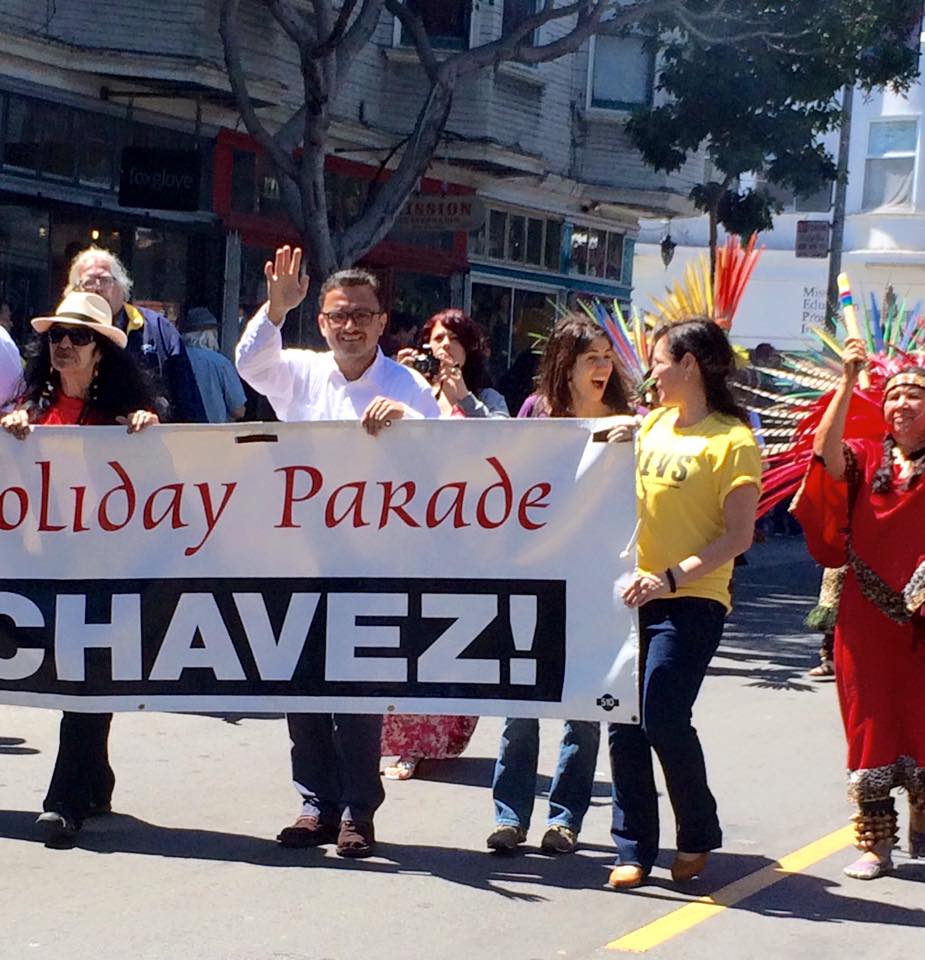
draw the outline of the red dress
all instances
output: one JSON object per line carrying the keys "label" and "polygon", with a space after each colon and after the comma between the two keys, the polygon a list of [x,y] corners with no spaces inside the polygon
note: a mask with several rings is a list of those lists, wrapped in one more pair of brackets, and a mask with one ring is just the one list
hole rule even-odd
{"label": "red dress", "polygon": [[892,490],[884,494],[874,493],[870,485],[883,457],[883,444],[868,440],[848,442],[849,478],[858,485],[851,514],[848,550],[849,567],[840,603],[835,642],[836,679],[848,747],[849,794],[855,802],[884,799],[894,787],[905,787],[912,796],[925,799],[925,624],[921,604],[925,567],[914,576],[925,560],[925,476],[915,479],[907,490],[895,464]]}
{"label": "red dress", "polygon": [[381,755],[415,758],[442,759],[457,757],[465,750],[478,722],[478,717],[427,715],[392,715],[384,716],[381,743]]}

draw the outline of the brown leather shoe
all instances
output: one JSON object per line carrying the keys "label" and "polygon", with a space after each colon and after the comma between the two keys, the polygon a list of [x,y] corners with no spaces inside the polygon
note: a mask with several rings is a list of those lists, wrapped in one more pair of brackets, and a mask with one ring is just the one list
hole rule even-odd
{"label": "brown leather shoe", "polygon": [[278,834],[277,839],[282,846],[292,848],[311,848],[334,842],[338,839],[338,826],[331,824],[326,824],[320,821],[318,817],[311,815],[300,815],[292,825],[286,827]]}
{"label": "brown leather shoe", "polygon": [[619,864],[613,868],[609,876],[608,885],[615,889],[632,889],[640,886],[646,881],[648,874],[639,864]]}
{"label": "brown leather shoe", "polygon": [[367,822],[348,820],[343,820],[340,825],[336,850],[341,857],[350,858],[364,858],[372,855],[375,845],[374,829],[372,822]]}
{"label": "brown leather shoe", "polygon": [[680,854],[676,856],[671,868],[672,879],[676,882],[685,882],[691,880],[702,872],[709,858],[709,852],[704,852],[696,855],[689,855],[682,858]]}

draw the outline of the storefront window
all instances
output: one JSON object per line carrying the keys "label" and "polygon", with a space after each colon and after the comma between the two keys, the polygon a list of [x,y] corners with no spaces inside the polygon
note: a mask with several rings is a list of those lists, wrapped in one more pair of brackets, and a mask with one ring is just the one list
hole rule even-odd
{"label": "storefront window", "polygon": [[562,248],[562,229],[563,225],[561,221],[547,220],[546,225],[545,248],[544,255],[546,269],[555,272],[561,272]]}
{"label": "storefront window", "polygon": [[531,265],[541,266],[543,257],[543,221],[532,218],[528,220],[526,251],[526,262]]}
{"label": "storefront window", "polygon": [[605,272],[607,235],[605,231],[591,228],[588,232],[588,247],[587,270],[589,276],[603,277]]}
{"label": "storefront window", "polygon": [[158,310],[175,322],[186,305],[187,295],[187,266],[189,239],[187,235],[179,232],[138,226],[135,231],[131,270],[133,282],[133,300]]}
{"label": "storefront window", "polygon": [[571,240],[571,254],[569,268],[569,273],[585,275],[588,270],[588,257],[589,229],[574,224],[572,231]]}
{"label": "storefront window", "polygon": [[533,351],[537,336],[548,336],[555,321],[555,294],[532,291],[515,290],[513,300],[512,335],[512,354],[514,358],[525,351]]}
{"label": "storefront window", "polygon": [[450,306],[451,295],[449,278],[432,276],[414,273],[405,273],[395,272],[392,281],[392,297],[391,304],[386,305],[391,313],[400,313],[414,318],[420,328],[429,317]]}
{"label": "storefront window", "polygon": [[234,212],[272,216],[280,216],[284,210],[278,180],[270,162],[264,157],[249,151],[234,150],[232,154],[232,177],[231,202]]}
{"label": "storefront window", "polygon": [[480,324],[487,337],[491,353],[490,368],[494,379],[497,384],[510,365],[511,349],[511,310],[512,290],[506,287],[483,283],[472,283],[470,314],[474,320]]}
{"label": "storefront window", "polygon": [[72,132],[72,111],[67,108],[44,101],[10,95],[8,102],[8,115],[4,156],[4,164],[38,175],[74,180],[76,160],[76,142]]}
{"label": "storefront window", "polygon": [[516,263],[520,263],[524,262],[525,248],[525,217],[512,214],[508,216],[508,246],[507,259]]}
{"label": "storefront window", "polygon": [[507,216],[503,211],[491,210],[489,217],[488,256],[493,259],[503,260],[505,256],[505,247]]}
{"label": "storefront window", "polygon": [[623,278],[624,237],[620,234],[610,233],[608,236],[608,244],[606,278],[617,282],[621,282]]}
{"label": "storefront window", "polygon": [[115,129],[114,118],[105,115],[85,113],[79,116],[80,134],[78,145],[78,178],[81,184],[109,189],[113,186],[113,168]]}
{"label": "storefront window", "polygon": [[11,204],[2,204],[0,208],[0,299],[10,305],[13,325],[12,336],[22,346],[28,341],[31,329],[28,324],[32,317],[41,315],[53,308],[56,299],[50,290],[49,277],[49,258],[50,226],[47,212]]}

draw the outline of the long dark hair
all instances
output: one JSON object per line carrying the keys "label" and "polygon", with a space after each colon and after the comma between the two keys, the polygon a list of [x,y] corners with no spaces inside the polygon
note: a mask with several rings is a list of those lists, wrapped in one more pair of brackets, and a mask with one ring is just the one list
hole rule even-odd
{"label": "long dark hair", "polygon": [[[568,314],[556,323],[544,350],[536,378],[536,391],[547,414],[551,417],[565,417],[574,416],[570,379],[574,367],[579,357],[590,349],[594,341],[607,335],[601,327],[588,317],[578,314]],[[619,371],[616,365],[604,389],[603,402],[614,414],[631,413],[626,389]]]}
{"label": "long dark hair", "polygon": [[653,344],[662,338],[666,339],[672,359],[677,363],[687,354],[691,354],[696,361],[701,374],[707,406],[710,411],[730,416],[750,426],[748,411],[736,401],[732,392],[730,382],[735,373],[735,355],[725,333],[719,325],[705,318],[693,318],[689,320],[663,326],[654,332]]}
{"label": "long dark hair", "polygon": [[[93,334],[100,355],[95,378],[84,410],[83,419],[92,413],[104,422],[115,422],[117,417],[123,417],[138,409],[157,410],[157,403],[153,385],[132,355],[104,336]],[[60,374],[51,365],[49,341],[46,331],[33,341],[26,350],[27,362],[24,374],[25,390],[19,405],[29,410],[31,419],[36,419],[51,405],[60,386]]]}
{"label": "long dark hair", "polygon": [[466,359],[463,366],[463,374],[467,387],[476,394],[493,385],[488,368],[488,350],[485,336],[480,326],[460,309],[446,309],[431,316],[424,325],[419,336],[419,344],[424,345],[429,342],[434,326],[439,322],[457,338],[465,351]]}

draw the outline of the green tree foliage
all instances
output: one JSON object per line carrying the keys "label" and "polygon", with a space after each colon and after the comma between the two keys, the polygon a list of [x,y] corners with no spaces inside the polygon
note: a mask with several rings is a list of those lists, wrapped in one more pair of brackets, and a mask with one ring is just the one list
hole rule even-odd
{"label": "green tree foliage", "polygon": [[836,179],[836,160],[819,143],[820,136],[840,126],[840,94],[847,83],[868,90],[888,86],[900,92],[908,88],[918,75],[922,0],[704,0],[700,3],[687,1],[684,14],[643,20],[660,52],[657,89],[666,102],[638,111],[628,122],[628,131],[649,166],[671,173],[704,146],[717,177],[693,190],[690,199],[711,217],[711,246],[715,249],[716,223],[741,236],[769,228],[779,207],[767,190],[739,191],[738,178],[747,172],[806,197]]}

